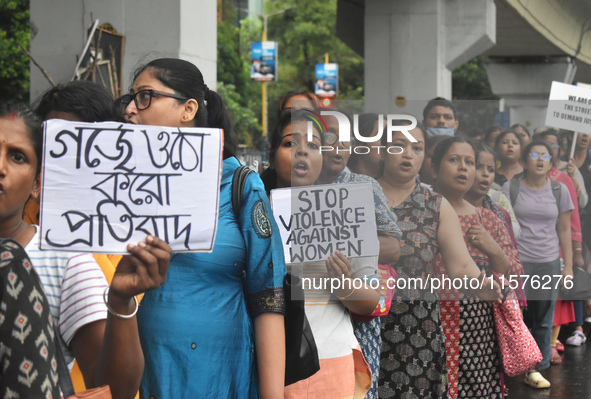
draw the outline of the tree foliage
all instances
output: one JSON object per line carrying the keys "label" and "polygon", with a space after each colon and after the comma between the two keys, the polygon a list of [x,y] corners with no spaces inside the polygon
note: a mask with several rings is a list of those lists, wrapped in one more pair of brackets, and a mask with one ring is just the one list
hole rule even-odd
{"label": "tree foliage", "polygon": [[498,110],[498,97],[493,94],[484,66],[481,56],[474,58],[452,72],[452,90],[454,101],[456,105],[460,124],[459,130],[470,137],[481,133],[494,123],[494,117]]}
{"label": "tree foliage", "polygon": [[21,44],[28,49],[31,36],[31,32],[29,20],[29,0],[0,0],[0,99],[6,99],[10,98],[19,100],[27,103],[29,99],[29,58],[19,46]]}
{"label": "tree foliage", "polygon": [[[363,99],[363,59],[356,54],[336,37],[336,0],[276,0],[265,3],[265,14],[294,7],[283,13],[268,17],[267,40],[278,42],[278,80],[267,83],[268,115],[268,128],[269,134],[277,121],[278,105],[283,95],[291,91],[313,91],[315,79],[315,65],[325,61],[325,54],[329,53],[329,62],[339,63],[339,99]],[[225,98],[229,108],[239,110],[243,115],[233,115],[237,131],[242,133],[242,138],[249,138],[243,132],[248,131],[255,145],[261,145],[261,124],[253,125],[251,117],[253,113],[260,122],[262,111],[262,83],[250,81],[250,60],[251,42],[261,42],[263,31],[263,17],[255,17],[242,20],[238,28],[230,22],[236,20],[235,11],[231,9],[228,2],[224,2],[223,21],[218,22],[218,86],[231,91]],[[248,125],[243,124],[250,120]]]}
{"label": "tree foliage", "polygon": [[256,82],[252,82],[250,78],[250,70],[248,59],[241,55],[241,29],[230,22],[236,19],[236,14],[229,1],[225,3],[222,12],[223,16],[222,21],[218,21],[218,59],[217,66],[218,92],[224,100],[234,123],[234,130],[242,144],[259,144],[261,133],[260,115],[261,103],[260,85]]}

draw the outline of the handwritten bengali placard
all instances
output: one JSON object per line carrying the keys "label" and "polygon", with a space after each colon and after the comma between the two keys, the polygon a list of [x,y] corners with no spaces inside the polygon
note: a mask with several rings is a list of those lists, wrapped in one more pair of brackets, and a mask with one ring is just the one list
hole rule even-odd
{"label": "handwritten bengali placard", "polygon": [[41,230],[41,249],[48,249],[100,253],[127,253],[126,244],[143,241],[148,233],[166,240],[175,252],[208,252],[212,250],[217,228],[223,137],[221,129],[189,128],[175,128],[115,123],[85,123],[50,120],[45,123],[40,226]]}
{"label": "handwritten bengali placard", "polygon": [[377,256],[379,252],[372,185],[368,182],[360,183],[334,184],[277,189],[271,191],[271,202],[275,219],[280,231],[286,263],[299,263],[325,260],[337,250],[350,258],[370,256]]}

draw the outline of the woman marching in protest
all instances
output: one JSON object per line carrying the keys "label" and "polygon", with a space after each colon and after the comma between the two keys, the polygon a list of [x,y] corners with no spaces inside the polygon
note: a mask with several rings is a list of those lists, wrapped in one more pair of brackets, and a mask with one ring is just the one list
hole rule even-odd
{"label": "woman marching in protest", "polygon": [[126,316],[134,313],[137,304],[132,297],[151,288],[152,281],[159,281],[169,266],[170,247],[163,241],[151,236],[137,245],[128,245],[129,255],[123,257],[113,280],[107,298],[106,293],[107,283],[101,270],[91,255],[67,252],[43,251],[39,249],[39,230],[37,226],[27,224],[23,219],[23,210],[29,197],[35,198],[39,196],[42,147],[42,133],[41,124],[37,117],[21,103],[0,103],[0,175],[1,179],[0,214],[0,237],[13,239],[23,246],[40,278],[47,295],[53,319],[60,333],[59,344],[63,346],[66,359],[69,363],[75,358],[79,364],[87,388],[109,384],[114,398],[133,398],[137,392],[143,367],[143,358],[135,318]]}
{"label": "woman marching in protest", "polygon": [[[366,175],[352,172],[347,165],[351,155],[349,151],[355,147],[356,140],[341,142],[339,135],[339,124],[335,116],[324,116],[323,119],[326,123],[327,131],[324,135],[323,142],[324,147],[322,172],[317,180],[317,184],[339,184],[361,182],[367,182],[372,184],[376,223],[380,248],[378,262],[381,266],[375,265],[376,273],[371,277],[378,285],[380,277],[377,269],[382,267],[382,272],[393,270],[389,265],[394,264],[400,256],[399,240],[401,233],[396,223],[397,219],[395,215],[389,208],[387,200],[381,187],[375,179]],[[363,351],[364,356],[372,371],[372,386],[365,399],[373,399],[378,397],[379,366],[381,345],[381,326],[380,317],[368,318],[353,314],[355,334]],[[386,314],[389,309],[390,299],[382,305],[379,315]]]}
{"label": "woman marching in protest", "polygon": [[232,177],[240,164],[235,157],[235,140],[226,108],[218,94],[208,89],[198,68],[189,62],[179,59],[165,58],[152,61],[136,71],[130,93],[118,100],[127,120],[132,123],[183,128],[196,127],[220,128],[224,130],[223,166],[220,191],[218,228],[213,251],[209,253],[176,253],[172,256],[166,280],[156,281],[143,299],[138,316],[138,326],[146,363],[140,391],[142,397],[170,398],[225,397],[282,397],[284,388],[285,348],[283,279],[285,274],[285,264],[277,227],[270,212],[270,206],[262,183],[256,174],[250,174],[246,180],[239,220],[233,211],[231,199]]}
{"label": "woman marching in protest", "polygon": [[[525,172],[522,178],[515,178],[503,185],[503,192],[511,199],[518,220],[522,228],[522,235],[517,241],[519,255],[524,267],[524,274],[529,276],[525,289],[528,301],[528,309],[524,316],[526,322],[530,328],[544,359],[535,369],[526,373],[524,383],[535,388],[548,388],[551,384],[538,372],[550,367],[552,330],[555,304],[558,294],[558,285],[553,277],[561,275],[560,249],[564,257],[565,268],[562,272],[562,277],[572,279],[572,261],[571,212],[574,208],[573,202],[566,187],[561,183],[551,181],[547,175],[551,167],[552,149],[546,141],[535,140],[526,146],[521,157]],[[553,281],[545,290],[535,290],[533,281],[544,281],[549,278]]]}
{"label": "woman marching in protest", "polygon": [[[311,287],[304,286],[305,302],[305,311],[314,335],[320,361],[320,370],[310,378],[288,385],[285,389],[285,398],[332,397],[341,397],[364,398],[371,385],[371,375],[369,367],[365,361],[354,333],[349,311],[367,315],[373,312],[378,302],[378,292],[366,286],[356,289],[351,285],[341,286],[332,293],[322,289],[316,290]],[[303,110],[283,114],[270,140],[270,149],[269,158],[271,166],[262,175],[268,192],[274,188],[308,186],[314,184],[322,171],[323,157],[319,150],[322,143],[322,132],[315,127],[312,141],[307,141],[307,131],[308,111]],[[290,273],[302,273],[303,277],[313,278],[328,275],[329,278],[342,280],[361,279],[375,273],[376,259],[356,258],[348,259],[341,253],[337,251],[330,256],[326,262],[314,262],[288,266]]]}
{"label": "woman marching in protest", "polygon": [[[482,280],[484,276],[475,265],[462,240],[462,231],[454,210],[448,201],[419,183],[417,175],[422,165],[427,134],[420,124],[409,132],[417,142],[412,142],[401,132],[394,132],[391,144],[383,138],[382,145],[402,147],[402,154],[391,154],[384,152],[384,174],[378,181],[381,185],[392,209],[398,217],[398,224],[402,231],[401,246],[401,256],[395,267],[398,274],[397,281],[416,279],[426,282],[433,278],[433,260],[439,252],[450,267],[449,274],[451,278],[468,278]],[[380,398],[394,398],[408,393],[422,398],[447,398],[445,345],[440,316],[439,301],[433,285],[415,288],[396,289],[390,313],[382,319],[382,343],[379,394]],[[493,300],[501,299],[500,288],[494,284],[494,290],[477,291],[478,296]]]}
{"label": "woman marching in protest", "polygon": [[[463,295],[464,290],[450,289],[440,289],[442,322],[446,336],[447,364],[450,397],[491,398],[501,398],[503,389],[500,376],[501,366],[499,359],[492,304]],[[493,272],[504,277],[511,270],[520,270],[518,253],[503,222],[499,223],[498,217],[490,210],[474,206],[463,198],[471,188],[476,174],[477,154],[471,142],[458,136],[441,142],[435,149],[432,162],[436,177],[435,189],[448,200],[459,218],[463,236],[462,240],[479,269],[486,273],[491,281]],[[435,268],[438,275],[448,274],[451,264],[438,256],[435,260]],[[504,280],[510,281],[507,275]]]}

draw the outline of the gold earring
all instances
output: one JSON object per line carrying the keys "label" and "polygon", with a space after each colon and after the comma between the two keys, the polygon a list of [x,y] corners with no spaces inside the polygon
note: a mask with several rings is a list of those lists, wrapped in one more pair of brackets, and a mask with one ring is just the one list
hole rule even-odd
{"label": "gold earring", "polygon": [[184,114],[182,119],[184,120],[182,121],[187,121],[188,119],[188,115]]}

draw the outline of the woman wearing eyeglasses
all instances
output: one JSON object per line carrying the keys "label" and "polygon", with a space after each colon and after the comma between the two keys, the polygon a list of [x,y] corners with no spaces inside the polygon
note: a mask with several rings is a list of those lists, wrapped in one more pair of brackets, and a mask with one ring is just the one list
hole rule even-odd
{"label": "woman wearing eyeglasses", "polygon": [[[278,229],[270,212],[270,206],[262,183],[256,174],[250,174],[246,181],[239,221],[235,216],[231,201],[232,177],[240,163],[234,157],[236,145],[227,111],[220,96],[205,85],[200,71],[191,63],[177,59],[156,59],[136,71],[130,94],[118,100],[128,122],[139,124],[179,127],[211,127],[224,129],[223,167],[220,191],[218,229],[213,251],[209,253],[173,253],[165,283],[145,294],[138,315],[138,327],[145,359],[145,369],[140,389],[141,397],[171,398],[224,397],[282,397],[284,386],[285,349],[283,279],[286,271]],[[199,206],[200,188],[195,187],[195,206]]]}
{"label": "woman wearing eyeglasses", "polygon": [[[528,302],[528,308],[525,318],[542,353],[544,359],[535,369],[526,373],[524,382],[534,388],[548,388],[551,384],[538,372],[550,367],[552,329],[555,303],[558,293],[557,275],[572,279],[572,270],[573,264],[570,219],[570,215],[574,207],[567,188],[561,183],[551,183],[546,174],[552,168],[551,159],[552,148],[545,141],[535,140],[525,147],[522,154],[522,163],[524,167],[524,176],[503,184],[503,190],[509,199],[513,190],[513,205],[516,216],[522,228],[522,233],[517,242],[520,259],[523,263],[525,275],[530,276],[525,282],[525,289]],[[559,249],[562,249],[565,267],[561,274]]]}

